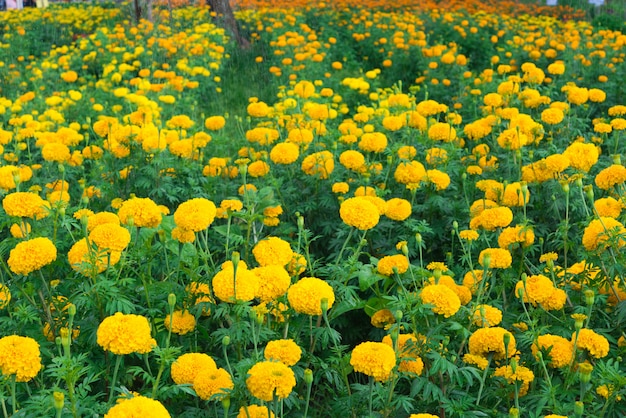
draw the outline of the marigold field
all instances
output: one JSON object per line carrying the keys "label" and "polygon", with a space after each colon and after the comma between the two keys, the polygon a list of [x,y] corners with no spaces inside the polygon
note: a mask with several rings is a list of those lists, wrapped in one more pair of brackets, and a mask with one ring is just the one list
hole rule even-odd
{"label": "marigold field", "polygon": [[0,410],[3,417],[447,417],[626,417],[626,168],[623,163],[626,137],[626,28],[620,19],[590,19],[579,9],[494,1],[239,1],[233,4],[242,35],[251,43],[240,47],[207,6],[155,3],[150,20],[134,21],[132,4],[77,3],[0,13],[0,260]]}

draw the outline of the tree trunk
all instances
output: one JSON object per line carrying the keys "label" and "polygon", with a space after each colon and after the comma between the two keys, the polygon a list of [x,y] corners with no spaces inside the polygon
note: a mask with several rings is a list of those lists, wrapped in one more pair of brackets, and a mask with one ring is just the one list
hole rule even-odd
{"label": "tree trunk", "polygon": [[232,33],[238,45],[245,48],[249,46],[249,41],[241,35],[238,24],[234,16],[229,0],[206,0],[212,11],[216,13],[216,19],[222,21],[222,26]]}

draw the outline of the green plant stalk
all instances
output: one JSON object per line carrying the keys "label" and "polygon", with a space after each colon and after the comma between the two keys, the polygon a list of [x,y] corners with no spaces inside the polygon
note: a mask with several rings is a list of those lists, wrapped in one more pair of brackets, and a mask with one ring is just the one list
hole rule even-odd
{"label": "green plant stalk", "polygon": [[540,360],[542,367],[542,368],[546,377],[546,380],[550,390],[551,397],[553,409],[555,409],[557,405],[554,393],[550,375],[549,374],[544,360],[543,355],[540,356]]}
{"label": "green plant stalk", "polygon": [[[161,357],[160,365],[157,374],[153,387],[152,394],[152,398],[155,399],[157,394],[159,384],[166,365],[166,361],[165,358]],[[167,334],[165,349],[169,349],[172,332],[173,324],[173,318],[174,304],[168,304],[170,319],[170,323],[168,329],[168,336]]]}
{"label": "green plant stalk", "polygon": [[369,410],[368,418],[372,418],[373,416],[373,392],[374,380],[372,376],[369,376],[369,393],[368,412]]}
{"label": "green plant stalk", "polygon": [[312,387],[312,381],[311,383],[307,383],[307,389],[306,400],[303,418],[307,418],[310,402]]}
{"label": "green plant stalk", "polygon": [[347,245],[351,238],[355,228],[350,228],[349,234],[344,242],[340,251],[335,262],[336,265],[338,265],[340,261],[344,251]]}
{"label": "green plant stalk", "polygon": [[10,380],[10,387],[12,406],[12,412],[13,416],[15,414],[17,410],[16,389],[16,375],[12,373]]}
{"label": "green plant stalk", "polygon": [[488,363],[483,372],[481,379],[478,395],[477,394],[476,406],[479,406],[486,379],[489,368],[492,360],[493,354],[489,354],[488,361]]}
{"label": "green plant stalk", "polygon": [[122,356],[121,355],[117,355],[115,364],[114,369],[113,376],[111,381],[109,397],[107,404],[110,405],[113,399],[114,394],[115,390],[115,386],[117,382],[117,379],[120,365],[122,360]]}
{"label": "green plant stalk", "polygon": [[1,401],[2,410],[4,418],[8,418],[9,417],[4,396],[2,393],[1,397],[0,401]]}

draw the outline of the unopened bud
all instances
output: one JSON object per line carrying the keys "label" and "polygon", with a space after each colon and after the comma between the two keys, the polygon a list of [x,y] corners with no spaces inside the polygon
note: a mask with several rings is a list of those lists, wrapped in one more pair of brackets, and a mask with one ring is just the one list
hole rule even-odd
{"label": "unopened bud", "polygon": [[176,296],[174,293],[170,293],[168,296],[168,305],[173,309],[176,304]]}
{"label": "unopened bud", "polygon": [[64,403],[64,393],[56,391],[53,392],[53,397],[54,407],[57,411],[61,411],[63,409]]}
{"label": "unopened bud", "polygon": [[593,370],[593,366],[589,363],[581,363],[579,365],[580,381],[583,383],[589,383],[591,379],[591,374]]}
{"label": "unopened bud", "polygon": [[579,401],[576,401],[574,405],[574,412],[577,418],[578,417],[582,417],[584,412],[584,406],[583,402]]}
{"label": "unopened bud", "polygon": [[585,301],[585,302],[587,306],[591,306],[594,304],[595,298],[595,294],[593,290],[589,289],[588,289],[584,291]]}
{"label": "unopened bud", "polygon": [[311,369],[308,368],[304,370],[304,377],[303,375],[304,380],[307,385],[311,385],[313,382],[313,373]]}
{"label": "unopened bud", "polygon": [[519,411],[517,408],[511,407],[509,411],[509,418],[519,418]]}
{"label": "unopened bud", "polygon": [[76,308],[75,304],[71,303],[70,302],[67,309],[69,317],[72,318],[76,315]]}
{"label": "unopened bud", "polygon": [[327,298],[322,298],[321,301],[320,305],[322,313],[326,313],[328,310],[328,308],[329,302]]}
{"label": "unopened bud", "polygon": [[222,345],[224,346],[228,346],[230,344],[231,340],[230,336],[227,335],[222,338]]}

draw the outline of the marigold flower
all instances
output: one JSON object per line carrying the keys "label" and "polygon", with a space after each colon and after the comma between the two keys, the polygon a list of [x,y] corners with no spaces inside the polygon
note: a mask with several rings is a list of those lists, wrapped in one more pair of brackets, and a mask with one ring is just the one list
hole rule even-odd
{"label": "marigold flower", "polygon": [[3,209],[9,216],[18,217],[24,217],[34,219],[41,219],[48,216],[50,204],[42,199],[38,194],[30,192],[15,192],[5,196],[2,202]]}
{"label": "marigold flower", "polygon": [[363,373],[374,378],[375,380],[380,382],[388,380],[392,371],[396,364],[396,356],[394,350],[387,344],[380,342],[363,342],[356,346],[351,353],[350,362],[355,371]]}
{"label": "marigold flower", "polygon": [[234,384],[230,375],[226,370],[222,368],[216,369],[200,369],[196,375],[193,382],[193,389],[200,398],[204,400],[220,400],[227,396],[234,387]]}
{"label": "marigold flower", "polygon": [[126,249],[130,242],[131,238],[130,232],[125,228],[114,223],[100,224],[89,233],[89,240],[95,244],[100,249],[108,252],[115,251],[120,252]]}
{"label": "marigold flower", "polygon": [[560,368],[569,365],[573,359],[574,349],[573,342],[556,335],[546,334],[538,337],[536,343],[533,343],[531,347],[532,353],[538,359],[538,352],[541,350],[548,355],[548,365],[554,368]]}
{"label": "marigold flower", "polygon": [[624,183],[626,180],[626,166],[614,164],[606,168],[601,171],[596,175],[595,180],[596,185],[601,189],[605,190],[609,190],[618,184]]}
{"label": "marigold flower", "polygon": [[89,276],[95,273],[102,273],[108,266],[112,266],[118,263],[122,253],[114,251],[109,253],[99,250],[92,245],[91,249],[85,237],[73,244],[67,254],[69,263],[72,269],[86,276]]}
{"label": "marigold flower", "polygon": [[[471,354],[478,355],[486,358],[489,354],[493,354],[495,359],[500,360],[505,358],[505,356],[512,357],[516,352],[516,342],[514,336],[508,331],[500,327],[487,327],[478,329],[469,337],[469,350]],[[508,345],[505,348],[504,337],[505,334],[509,335]]]}
{"label": "marigold flower", "polygon": [[479,355],[475,355],[470,353],[466,353],[463,357],[463,361],[466,363],[471,364],[476,366],[482,370],[485,370],[489,364],[489,363],[488,359],[484,357]]}
{"label": "marigold flower", "polygon": [[209,355],[202,353],[187,353],[178,357],[171,365],[171,374],[172,378],[176,384],[193,384],[196,376],[201,370],[218,370],[215,362]]}
{"label": "marigold flower", "polygon": [[423,165],[419,162],[415,161],[409,162],[401,162],[396,168],[394,174],[394,178],[398,183],[403,184],[410,189],[414,189],[419,187],[421,183],[427,180],[427,173]]}
{"label": "marigold flower", "polygon": [[207,118],[206,117],[204,124],[206,129],[213,131],[216,131],[221,129],[225,126],[226,122],[225,118],[222,116],[211,116]]}
{"label": "marigold flower", "polygon": [[257,294],[259,287],[259,277],[245,267],[244,263],[240,262],[236,272],[232,265],[228,265],[214,275],[212,281],[212,285],[215,296],[223,302],[233,303],[237,301],[251,301]]}
{"label": "marigold flower", "polygon": [[430,169],[432,170],[427,170],[426,174],[426,178],[428,182],[434,185],[437,191],[444,190],[450,185],[450,178],[448,174],[442,171],[435,169]]}
{"label": "marigold flower", "polygon": [[260,284],[256,294],[256,297],[260,299],[261,302],[269,302],[278,298],[286,293],[291,283],[291,278],[285,267],[278,265],[268,265],[253,269],[252,272],[258,276]]}
{"label": "marigold flower", "polygon": [[506,227],[513,221],[513,215],[512,210],[505,206],[497,207],[485,209],[476,216],[471,219],[470,224],[470,229],[477,229],[481,228],[489,231],[493,231],[497,229]]}
{"label": "marigold flower", "polygon": [[362,135],[360,140],[358,144],[359,149],[363,151],[377,153],[381,153],[386,149],[388,142],[386,135],[382,133],[378,132],[369,132]]}
{"label": "marigold flower", "polygon": [[32,272],[36,271],[56,260],[57,256],[57,249],[50,239],[44,237],[40,237],[18,243],[11,251],[7,263],[11,271],[16,274],[27,275]]}
{"label": "marigold flower", "polygon": [[266,162],[261,160],[257,160],[249,164],[247,168],[249,175],[254,178],[262,177],[269,173],[271,167]]}
{"label": "marigold flower", "polygon": [[386,326],[390,325],[396,322],[396,320],[392,312],[388,309],[380,309],[374,313],[371,317],[371,323],[374,327],[379,328],[386,328]]}
{"label": "marigold flower", "polygon": [[4,309],[7,306],[11,299],[11,293],[8,287],[3,284],[0,284],[0,309]]}
{"label": "marigold flower", "polygon": [[578,142],[575,142],[566,148],[566,150],[561,154],[569,160],[571,166],[576,169],[587,173],[591,168],[591,167],[597,163],[599,156],[598,150],[594,144]]}
{"label": "marigold flower", "polygon": [[340,205],[340,216],[343,222],[348,225],[364,231],[374,228],[378,224],[380,217],[380,211],[376,206],[365,197],[359,197],[361,196],[347,199]]}
{"label": "marigold flower", "polygon": [[518,365],[516,366],[515,371],[511,365],[503,366],[496,369],[494,373],[494,376],[502,377],[506,379],[509,384],[513,384],[517,381],[521,382],[521,385],[519,387],[519,396],[523,396],[527,394],[530,384],[534,379],[534,373],[528,368],[524,366]]}
{"label": "marigold flower", "polygon": [[507,249],[511,246],[518,243],[524,247],[528,247],[533,244],[535,240],[535,236],[532,227],[528,226],[518,225],[514,227],[508,227],[503,229],[498,237],[498,243],[499,247]]}
{"label": "marigold flower", "polygon": [[195,241],[195,232],[191,231],[178,227],[174,227],[171,232],[171,238],[181,243],[191,243]]}
{"label": "marigold flower", "polygon": [[335,295],[333,289],[329,284],[322,280],[314,277],[304,277],[290,287],[287,293],[288,302],[296,312],[308,315],[322,315],[322,303],[325,301],[327,309],[331,308],[335,301]]}
{"label": "marigold flower", "polygon": [[409,267],[409,262],[406,256],[402,254],[396,254],[398,255],[387,256],[383,257],[378,261],[377,268],[378,273],[388,277],[393,275],[394,273],[401,274],[405,273]]}
{"label": "marigold flower", "polygon": [[275,418],[274,413],[268,410],[267,406],[252,405],[247,406],[242,406],[240,409],[238,414],[236,418]]}
{"label": "marigold flower", "polygon": [[[419,375],[423,372],[424,364],[422,359],[418,354],[418,349],[416,345],[418,342],[418,338],[412,334],[399,334],[397,338],[397,347],[396,351],[399,353],[398,358],[399,362],[398,369],[399,372],[407,372]],[[385,335],[382,340],[383,343],[393,348],[393,341],[390,335]]]}
{"label": "marigold flower", "polygon": [[331,191],[332,190],[333,193],[340,194],[345,194],[349,191],[349,187],[348,183],[344,182],[333,183]]}
{"label": "marigold flower", "polygon": [[572,342],[576,341],[576,346],[580,349],[584,349],[593,357],[599,359],[607,356],[609,352],[609,341],[603,336],[590,329],[582,328],[576,337],[576,331],[572,335]]}
{"label": "marigold flower", "polygon": [[45,161],[62,163],[68,161],[71,155],[70,150],[68,146],[62,143],[55,142],[51,142],[44,145],[42,149],[42,156]]}
{"label": "marigold flower", "polygon": [[281,164],[286,165],[294,163],[298,159],[299,155],[299,147],[297,144],[290,142],[283,142],[275,145],[270,152],[270,160],[276,164]]}
{"label": "marigold flower", "polygon": [[594,207],[599,216],[602,217],[618,218],[619,217],[624,206],[622,202],[617,200],[612,197],[597,199],[594,203]]}
{"label": "marigold flower", "polygon": [[132,222],[135,227],[139,227],[156,228],[161,222],[162,218],[162,214],[157,204],[149,198],[131,198],[131,199],[124,201],[118,212],[118,216],[122,224],[128,225]]}
{"label": "marigold flower", "polygon": [[180,204],[174,213],[174,220],[177,226],[188,231],[198,232],[207,229],[213,221],[216,215],[216,205],[211,201],[204,198],[193,198]]}
{"label": "marigold flower", "polygon": [[472,316],[472,321],[476,326],[481,327],[491,327],[496,326],[500,324],[502,320],[502,311],[499,309],[489,305],[483,304],[475,307],[474,312]]}
{"label": "marigold flower", "polygon": [[617,242],[620,247],[626,244],[626,229],[622,223],[615,219],[608,217],[599,217],[601,218],[592,220],[583,232],[582,243],[585,248],[589,251],[601,249],[607,245],[606,242],[612,237],[618,237]]}
{"label": "marigold flower", "polygon": [[410,216],[413,209],[411,206],[411,202],[405,199],[395,197],[388,200],[387,203],[387,210],[385,210],[385,216],[395,221],[403,221]]}
{"label": "marigold flower", "polygon": [[116,418],[139,417],[164,418],[170,418],[171,416],[167,410],[159,401],[149,398],[141,396],[135,396],[129,399],[125,399],[112,407],[104,416],[104,418]]}
{"label": "marigold flower", "polygon": [[266,345],[264,352],[264,358],[267,360],[272,360],[281,362],[288,366],[294,366],[300,359],[302,354],[302,350],[292,339],[283,339],[270,341]]}
{"label": "marigold flower", "polygon": [[436,141],[451,142],[455,140],[457,136],[456,130],[450,124],[441,122],[437,122],[430,126],[428,130],[428,136],[430,140]]}
{"label": "marigold flower", "polygon": [[549,108],[542,111],[541,116],[541,120],[546,123],[550,125],[555,125],[560,123],[564,118],[564,113],[562,109],[556,108]]}
{"label": "marigold flower", "polygon": [[292,391],[296,383],[294,372],[287,366],[281,362],[269,361],[264,361],[255,364],[248,372],[248,376],[246,380],[246,385],[251,394],[255,397],[264,401],[269,402],[273,400],[275,395],[278,399],[287,398]]}
{"label": "marigold flower", "polygon": [[109,212],[99,212],[88,216],[87,221],[87,229],[89,233],[98,226],[104,224],[112,223],[113,224],[120,225],[120,220],[117,214]]}
{"label": "marigold flower", "polygon": [[293,251],[289,243],[277,237],[269,237],[260,241],[253,247],[252,252],[256,260],[261,266],[274,265],[279,265],[283,266],[290,262],[293,255]]}
{"label": "marigold flower", "polygon": [[423,303],[433,305],[432,309],[434,313],[441,314],[447,318],[454,315],[460,309],[461,301],[458,295],[449,287],[443,284],[432,284],[424,287],[419,296]]}
{"label": "marigold flower", "polygon": [[473,230],[464,230],[459,232],[459,237],[464,240],[469,241],[476,241],[479,237],[479,233]]}
{"label": "marigold flower", "polygon": [[104,319],[100,324],[97,331],[97,342],[105,351],[109,351],[117,355],[122,355],[134,353],[144,354],[150,352],[157,345],[155,340],[150,336],[151,330],[150,325],[147,318],[137,315],[118,312]]}
{"label": "marigold flower", "polygon": [[304,173],[310,176],[317,176],[321,179],[327,179],[334,169],[334,163],[333,154],[328,151],[323,151],[314,153],[304,158],[302,162],[301,167]]}
{"label": "marigold flower", "polygon": [[15,375],[17,382],[27,382],[34,378],[42,368],[39,344],[33,338],[14,335],[9,335],[0,339],[0,370],[3,376]]}
{"label": "marigold flower", "polygon": [[486,256],[489,256],[490,261],[489,266],[491,268],[500,268],[505,269],[511,266],[512,262],[512,258],[511,254],[508,250],[499,248],[488,248],[480,252],[479,257],[479,262],[482,266]]}
{"label": "marigold flower", "polygon": [[184,335],[194,330],[196,326],[196,318],[188,311],[184,311],[178,310],[174,311],[172,316],[167,315],[164,320],[164,324],[167,330],[171,330],[174,333],[180,335]]}
{"label": "marigold flower", "polygon": [[340,154],[339,162],[347,169],[358,172],[362,170],[365,166],[365,158],[363,154],[358,151],[354,150],[346,150]]}

